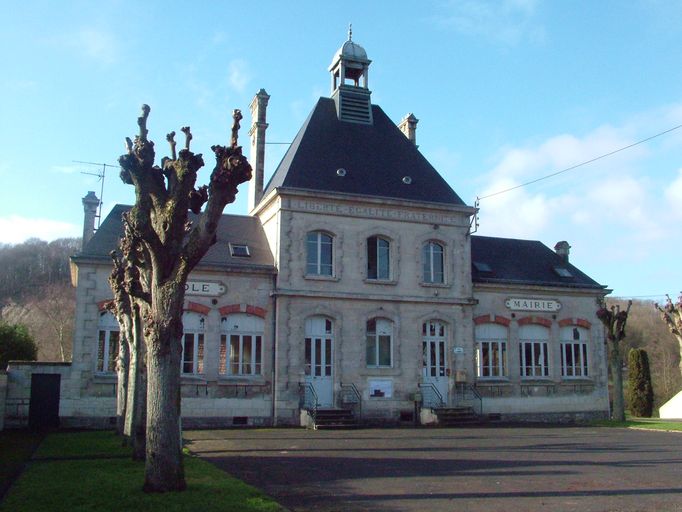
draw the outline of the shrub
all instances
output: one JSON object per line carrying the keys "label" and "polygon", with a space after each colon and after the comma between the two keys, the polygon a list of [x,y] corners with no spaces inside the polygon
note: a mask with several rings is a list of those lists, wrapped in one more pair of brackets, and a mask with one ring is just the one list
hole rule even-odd
{"label": "shrub", "polygon": [[35,361],[37,358],[37,347],[32,337],[25,326],[20,324],[12,325],[0,321],[0,370],[6,370],[9,360],[26,360]]}
{"label": "shrub", "polygon": [[630,411],[632,415],[639,417],[651,417],[653,408],[653,391],[650,372],[648,356],[647,352],[643,349],[631,349],[628,356],[629,370],[629,393]]}

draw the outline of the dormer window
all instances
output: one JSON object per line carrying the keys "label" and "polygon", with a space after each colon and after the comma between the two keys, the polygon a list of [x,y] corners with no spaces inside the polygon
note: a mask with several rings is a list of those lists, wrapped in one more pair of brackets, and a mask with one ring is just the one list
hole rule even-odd
{"label": "dormer window", "polygon": [[250,253],[248,245],[242,244],[235,244],[229,243],[230,253],[232,257],[246,258],[250,257]]}

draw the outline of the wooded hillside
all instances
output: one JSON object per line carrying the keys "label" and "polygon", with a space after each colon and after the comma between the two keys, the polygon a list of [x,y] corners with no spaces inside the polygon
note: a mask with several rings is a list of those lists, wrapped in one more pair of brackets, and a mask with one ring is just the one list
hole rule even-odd
{"label": "wooded hillside", "polygon": [[75,291],[70,282],[69,257],[80,250],[81,242],[79,238],[63,238],[49,243],[38,239],[30,239],[23,243],[14,245],[0,244],[0,319],[11,324],[21,323],[27,326],[38,347],[38,361],[67,361],[71,359],[75,302]]}

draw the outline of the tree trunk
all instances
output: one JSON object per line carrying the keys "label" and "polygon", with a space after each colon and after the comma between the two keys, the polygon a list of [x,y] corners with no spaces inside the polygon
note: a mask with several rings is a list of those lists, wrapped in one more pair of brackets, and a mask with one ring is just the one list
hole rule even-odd
{"label": "tree trunk", "polygon": [[128,369],[130,361],[130,354],[127,339],[128,333],[120,330],[119,341],[119,348],[117,366],[117,407],[116,430],[118,435],[124,435],[124,429],[126,413],[126,407],[128,388]]}
{"label": "tree trunk", "polygon": [[128,392],[124,433],[130,438],[133,449],[133,460],[145,460],[146,412],[146,405],[147,395],[146,382],[145,349],[140,315],[137,306],[132,307],[132,333],[130,347],[130,362],[128,382]]}
{"label": "tree trunk", "polygon": [[149,319],[146,323],[148,397],[147,395],[146,450],[145,479],[144,488],[145,492],[183,491],[186,487],[182,455],[182,443],[180,422],[181,394],[182,320],[182,300],[178,301],[176,297],[184,295],[177,292],[184,289],[184,281],[179,286],[177,281],[158,288],[152,295],[153,299]]}
{"label": "tree trunk", "polygon": [[616,421],[625,421],[624,397],[623,392],[622,366],[619,343],[611,339],[609,345],[610,350],[609,359],[612,377],[613,393],[612,419]]}

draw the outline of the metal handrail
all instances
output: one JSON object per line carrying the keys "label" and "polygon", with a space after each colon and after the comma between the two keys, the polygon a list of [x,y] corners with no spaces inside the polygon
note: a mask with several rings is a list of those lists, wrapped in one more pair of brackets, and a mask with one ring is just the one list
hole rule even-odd
{"label": "metal handrail", "polygon": [[427,382],[429,383],[418,383],[418,387],[423,390],[426,389],[430,390],[432,394],[435,398],[435,407],[433,403],[428,402],[426,398],[426,394],[422,391],[422,407],[436,408],[443,407],[445,406],[445,402],[442,395],[433,383]]}
{"label": "metal handrail", "polygon": [[473,396],[472,400],[478,400],[478,414],[482,416],[482,397],[476,388],[476,387],[468,383],[458,383],[457,387],[458,391],[461,386],[461,394],[462,400],[466,400],[470,399],[465,395],[468,390]]}
{"label": "metal handrail", "polygon": [[354,383],[345,384],[341,383],[340,385],[341,389],[345,391],[349,391],[354,396],[355,400],[353,404],[357,405],[358,410],[356,415],[358,419],[362,417],[362,396],[357,388]]}
{"label": "metal handrail", "polygon": [[316,419],[317,410],[319,406],[319,398],[311,382],[299,383],[300,397],[300,407],[304,409],[308,410],[314,422]]}

